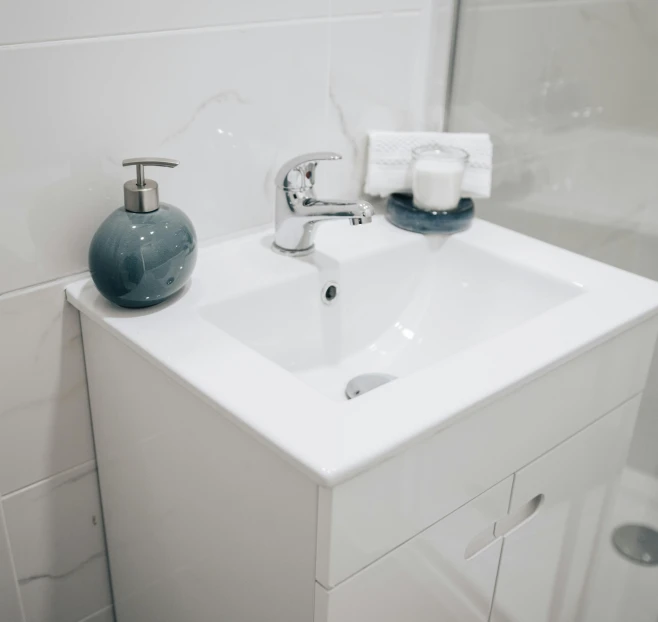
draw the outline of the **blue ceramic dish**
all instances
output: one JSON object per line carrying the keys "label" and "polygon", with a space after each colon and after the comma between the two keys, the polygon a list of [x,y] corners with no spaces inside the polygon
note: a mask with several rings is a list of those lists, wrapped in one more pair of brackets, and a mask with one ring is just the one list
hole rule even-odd
{"label": "blue ceramic dish", "polygon": [[466,230],[470,225],[474,216],[474,204],[471,198],[462,198],[457,207],[450,210],[429,211],[418,208],[413,205],[413,197],[409,195],[396,193],[390,196],[387,203],[386,216],[390,223],[398,227],[410,231],[425,234],[451,234]]}

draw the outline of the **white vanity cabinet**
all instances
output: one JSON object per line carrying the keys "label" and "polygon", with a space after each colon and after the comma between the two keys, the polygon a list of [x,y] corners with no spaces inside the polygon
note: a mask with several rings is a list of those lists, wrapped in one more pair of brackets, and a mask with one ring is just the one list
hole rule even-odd
{"label": "white vanity cabinet", "polygon": [[96,448],[117,622],[280,622],[579,622],[608,493],[624,461],[655,340],[656,324],[642,324],[541,375],[512,392],[486,404],[430,437],[416,440],[391,457],[331,487],[322,486],[224,414],[85,315],[82,324]]}
{"label": "white vanity cabinet", "polygon": [[623,464],[639,403],[637,397],[630,400],[407,542],[330,590],[317,586],[315,622],[402,622],[546,622],[553,620],[576,622],[581,619],[587,596],[587,582],[595,555],[604,509],[616,476]]}

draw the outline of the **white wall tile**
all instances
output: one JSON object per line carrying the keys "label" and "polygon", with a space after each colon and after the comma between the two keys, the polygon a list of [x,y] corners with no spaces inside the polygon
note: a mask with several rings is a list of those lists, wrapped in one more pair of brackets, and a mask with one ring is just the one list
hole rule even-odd
{"label": "white wall tile", "polygon": [[7,526],[27,622],[75,622],[110,605],[110,597],[95,466],[93,462],[75,468],[41,483],[4,498],[3,502]]}
{"label": "white wall tile", "polygon": [[93,458],[87,390],[78,312],[66,303],[64,292],[65,282],[56,282],[19,294],[0,297],[0,341],[4,353],[0,361],[0,494],[6,494],[87,461]]}
{"label": "white wall tile", "polygon": [[318,174],[318,191],[321,196],[339,195],[349,198],[356,198],[362,193],[368,130],[414,129],[422,123],[423,83],[424,76],[419,62],[420,40],[425,25],[419,13],[401,16],[380,16],[357,20],[338,21],[331,26],[331,61],[329,93],[330,104],[327,125],[327,138],[323,145],[342,154],[344,158],[343,162],[326,164]]}
{"label": "white wall tile", "polygon": [[188,0],[184,3],[173,0],[115,0],[111,2],[90,2],[86,0],[60,0],[54,3],[47,0],[22,0],[14,3],[5,2],[0,5],[0,44],[56,40],[125,33],[148,32],[272,20],[285,20],[328,15],[330,0],[245,0],[238,2],[227,0]]}
{"label": "white wall tile", "polygon": [[3,622],[23,622],[23,618],[22,613],[14,570],[10,552],[9,543],[6,536],[6,531],[3,511],[0,503],[0,620]]}
{"label": "white wall tile", "polygon": [[0,219],[7,232],[0,249],[0,261],[5,268],[0,277],[0,293],[85,269],[89,240],[102,220],[122,203],[122,184],[133,175],[119,166],[123,158],[151,154],[179,158],[182,166],[174,170],[152,172],[152,177],[161,182],[161,199],[187,210],[202,239],[267,222],[271,218],[273,194],[272,178],[279,164],[292,155],[316,148],[324,129],[328,56],[328,24],[318,23],[213,31],[195,31],[15,48],[0,48],[0,71],[7,89],[0,101]]}

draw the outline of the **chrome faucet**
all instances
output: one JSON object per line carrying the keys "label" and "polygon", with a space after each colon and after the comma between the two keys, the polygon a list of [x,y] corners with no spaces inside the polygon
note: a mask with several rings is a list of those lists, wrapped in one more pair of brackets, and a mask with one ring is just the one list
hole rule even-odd
{"label": "chrome faucet", "polygon": [[272,249],[279,253],[292,256],[303,256],[313,252],[316,226],[323,221],[339,219],[348,219],[352,225],[371,223],[374,212],[373,207],[366,201],[321,200],[315,197],[315,170],[320,160],[339,160],[342,156],[333,152],[307,153],[292,159],[282,166],[275,179],[276,191],[275,216],[275,237]]}

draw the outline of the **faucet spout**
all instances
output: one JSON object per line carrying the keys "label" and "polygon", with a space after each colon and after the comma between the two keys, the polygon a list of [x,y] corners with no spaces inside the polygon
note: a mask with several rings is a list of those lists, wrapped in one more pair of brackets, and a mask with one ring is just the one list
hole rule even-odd
{"label": "faucet spout", "polygon": [[374,210],[371,204],[365,201],[328,200],[324,200],[313,198],[309,198],[304,201],[304,207],[308,212],[308,217],[317,217],[318,220],[325,220],[338,218],[361,219],[370,222],[374,214]]}
{"label": "faucet spout", "polygon": [[320,223],[331,220],[344,219],[355,225],[371,223],[374,213],[374,209],[371,204],[365,201],[325,200],[307,196],[292,209],[290,197],[286,197],[286,210],[277,210],[275,239],[273,245],[273,249],[282,254],[297,256],[310,254],[314,249],[314,241],[316,229]]}

